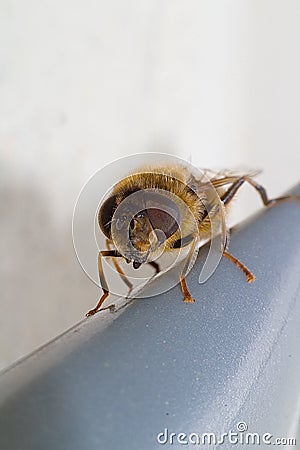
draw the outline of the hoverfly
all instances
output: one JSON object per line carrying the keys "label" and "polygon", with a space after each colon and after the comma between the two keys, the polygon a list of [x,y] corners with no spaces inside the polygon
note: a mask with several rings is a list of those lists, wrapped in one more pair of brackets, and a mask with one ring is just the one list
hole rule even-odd
{"label": "hoverfly", "polygon": [[[211,191],[215,191],[222,206],[226,212],[230,203],[243,184],[248,183],[258,192],[264,205],[270,207],[287,200],[300,200],[300,196],[284,196],[273,199],[269,199],[265,189],[253,179],[257,173],[242,174],[226,173],[214,173],[205,169],[203,179],[199,179],[185,166],[179,164],[175,167],[157,165],[132,173],[121,180],[115,185],[109,196],[100,206],[98,217],[98,223],[106,238],[107,250],[100,251],[98,257],[99,278],[103,293],[97,305],[85,315],[90,316],[94,314],[100,309],[110,292],[103,271],[102,258],[111,258],[115,267],[121,278],[131,291],[133,287],[116,259],[123,258],[127,263],[131,263],[134,269],[138,269],[142,264],[150,264],[158,275],[161,266],[155,261],[155,256],[163,245],[163,252],[173,252],[184,247],[188,248],[188,255],[179,280],[185,303],[195,302],[188,289],[185,278],[191,260],[194,256],[200,236],[208,237],[211,230],[211,217],[208,210],[213,211],[215,204],[215,197],[209,195]],[[225,226],[224,234],[223,255],[236,265],[245,274],[247,283],[253,282],[256,278],[245,265],[227,251],[228,241],[228,231]],[[118,250],[121,246],[122,253]]]}

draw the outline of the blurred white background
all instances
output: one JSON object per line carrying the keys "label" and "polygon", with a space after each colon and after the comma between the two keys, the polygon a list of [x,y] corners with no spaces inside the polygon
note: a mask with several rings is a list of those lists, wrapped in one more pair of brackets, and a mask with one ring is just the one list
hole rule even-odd
{"label": "blurred white background", "polygon": [[[300,163],[300,2],[295,0],[200,1],[156,0],[122,1],[62,0],[40,1],[2,0],[0,4],[0,105],[1,263],[0,367],[5,367],[80,320],[98,299],[99,289],[89,281],[78,264],[72,245],[71,226],[72,212],[77,195],[89,176],[104,165],[121,156],[148,151],[168,152],[191,160],[196,166],[215,168],[261,168],[264,172],[259,178],[273,197],[299,181]],[[233,221],[239,221],[261,206],[258,195],[245,187],[236,203],[236,211]]]}

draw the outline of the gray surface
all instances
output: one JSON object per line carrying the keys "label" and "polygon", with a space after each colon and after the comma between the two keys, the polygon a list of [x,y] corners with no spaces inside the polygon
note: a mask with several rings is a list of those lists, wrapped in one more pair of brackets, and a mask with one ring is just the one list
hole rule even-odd
{"label": "gray surface", "polygon": [[[135,301],[117,313],[105,312],[83,321],[65,334],[4,373],[0,378],[0,437],[1,449],[19,450],[118,449],[150,449],[163,447],[156,443],[156,435],[166,427],[172,432],[214,432],[218,434],[236,428],[237,422],[246,421],[251,432],[270,433],[277,437],[295,437],[299,415],[300,370],[299,355],[300,329],[300,204],[286,203],[260,214],[233,232],[229,250],[255,272],[258,281],[248,286],[243,275],[237,268],[224,258],[213,276],[203,286],[198,284],[201,256],[186,280],[197,303],[193,305],[182,303],[179,286],[160,296]],[[175,444],[169,448],[187,447]],[[231,448],[228,443],[219,448]]]}

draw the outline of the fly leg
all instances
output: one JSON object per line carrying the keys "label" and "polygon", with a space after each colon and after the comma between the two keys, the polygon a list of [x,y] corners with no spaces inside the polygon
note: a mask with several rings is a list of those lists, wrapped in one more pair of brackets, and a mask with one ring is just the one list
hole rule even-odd
{"label": "fly leg", "polygon": [[260,196],[264,205],[270,207],[282,202],[287,201],[295,201],[300,200],[300,196],[290,195],[283,196],[273,199],[269,199],[265,188],[258,183],[252,178],[247,176],[242,176],[231,185],[226,192],[222,195],[221,199],[224,205],[228,204],[242,185],[246,182],[256,189]]}
{"label": "fly leg", "polygon": [[246,279],[248,283],[254,282],[256,278],[248,268],[240,261],[235,257],[226,251],[225,252],[224,250],[223,255],[231,261],[240,269],[241,269],[246,276]]}
{"label": "fly leg", "polygon": [[[119,257],[123,257],[120,253],[115,250],[107,250],[105,251],[100,251],[98,255],[98,268],[100,284],[102,288],[103,292],[103,294],[95,307],[86,313],[86,317],[91,316],[98,312],[104,302],[108,296],[109,294],[109,290],[105,277],[102,264],[102,258],[105,257],[109,257],[114,258]],[[107,308],[112,309],[113,309],[115,305],[111,305]]]}
{"label": "fly leg", "polygon": [[[230,202],[242,185],[246,182],[256,189],[260,196],[262,201],[265,206],[270,207],[282,202],[300,200],[300,196],[290,195],[292,196],[283,196],[273,199],[269,199],[265,188],[258,183],[252,178],[247,176],[243,176],[234,182],[222,196],[221,199],[224,205],[226,205]],[[236,258],[228,252],[224,251],[223,255],[235,264],[239,268],[243,271],[246,277],[248,283],[254,282],[256,278],[246,266]]]}
{"label": "fly leg", "polygon": [[[114,266],[123,282],[126,284],[129,289],[128,295],[131,293],[133,286],[131,282],[129,281],[124,272],[118,263],[115,256],[112,256],[112,261],[114,265]],[[111,250],[111,243],[107,238],[106,242],[106,246],[109,251]],[[119,254],[119,258],[121,256],[123,256]]]}
{"label": "fly leg", "polygon": [[191,263],[195,260],[195,256],[197,239],[194,237],[192,242],[191,243],[189,252],[183,269],[180,276],[180,284],[183,295],[183,301],[186,303],[194,303],[195,301],[191,295],[188,289],[185,278],[190,268]]}

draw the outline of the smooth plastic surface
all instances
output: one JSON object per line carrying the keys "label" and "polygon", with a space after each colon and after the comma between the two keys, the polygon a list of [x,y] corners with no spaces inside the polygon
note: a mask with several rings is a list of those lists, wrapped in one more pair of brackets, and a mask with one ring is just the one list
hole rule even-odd
{"label": "smooth plastic surface", "polygon": [[[233,231],[229,250],[256,274],[256,283],[246,284],[244,274],[224,257],[214,274],[203,286],[197,283],[203,256],[199,258],[187,280],[191,292],[196,300],[196,304],[183,304],[179,286],[159,296],[134,301],[116,313],[105,311],[85,320],[59,338],[2,374],[0,378],[0,448],[12,450],[28,449],[33,450],[83,450],[150,449],[164,447],[157,442],[157,435],[167,427],[169,433],[197,433],[214,432],[217,436],[232,429],[236,431],[238,422],[246,422],[249,432],[269,433],[276,437],[296,437],[300,408],[300,370],[299,353],[300,331],[300,203],[285,203],[261,213]],[[174,440],[173,448],[187,447]],[[240,443],[233,448],[245,448]],[[228,443],[219,447],[231,448]],[[271,448],[262,444],[259,448]],[[300,193],[300,187],[293,192]]]}

